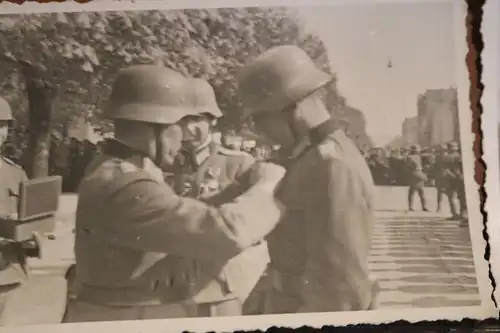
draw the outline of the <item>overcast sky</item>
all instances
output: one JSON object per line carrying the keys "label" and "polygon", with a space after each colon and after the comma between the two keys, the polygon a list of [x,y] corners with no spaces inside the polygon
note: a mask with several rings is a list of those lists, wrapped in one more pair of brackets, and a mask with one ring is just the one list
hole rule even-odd
{"label": "overcast sky", "polygon": [[[405,117],[417,116],[417,96],[427,89],[456,87],[455,68],[454,17],[452,5],[445,3],[412,3],[408,4],[384,4],[337,6],[316,8],[312,7],[299,9],[308,26],[320,35],[327,46],[333,70],[338,76],[338,88],[352,106],[360,109],[365,115],[367,122],[367,131],[377,145],[385,145],[396,136],[401,134],[402,123]],[[392,61],[392,68],[388,68],[388,61]]]}

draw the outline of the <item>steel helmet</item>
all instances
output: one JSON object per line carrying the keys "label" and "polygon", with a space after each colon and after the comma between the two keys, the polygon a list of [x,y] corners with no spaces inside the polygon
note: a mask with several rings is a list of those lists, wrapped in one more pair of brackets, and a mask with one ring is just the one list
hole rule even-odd
{"label": "steel helmet", "polygon": [[154,65],[136,65],[127,68],[120,71],[112,87],[112,91],[105,112],[105,118],[114,120],[121,119],[160,124],[171,124],[175,123],[185,116],[198,114],[194,106],[189,95],[189,79],[179,73],[167,68]]}
{"label": "steel helmet", "polygon": [[12,111],[12,110],[8,102],[2,97],[0,97],[0,121],[9,121],[13,120]]}
{"label": "steel helmet", "polygon": [[244,109],[243,118],[262,112],[279,111],[303,99],[315,91],[323,87],[334,80],[334,76],[326,73],[317,68],[311,58],[299,47],[290,45],[273,47],[259,56],[252,62],[243,68],[238,77],[238,90]]}
{"label": "steel helmet", "polygon": [[194,106],[196,109],[198,114],[209,114],[215,118],[219,118],[223,115],[217,103],[215,93],[211,85],[206,80],[197,78],[192,80],[192,91],[194,94],[193,98]]}

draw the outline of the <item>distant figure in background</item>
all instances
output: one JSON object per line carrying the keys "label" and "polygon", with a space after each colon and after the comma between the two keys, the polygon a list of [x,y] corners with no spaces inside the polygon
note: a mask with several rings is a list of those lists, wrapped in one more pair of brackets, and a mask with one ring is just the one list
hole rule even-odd
{"label": "distant figure in background", "polygon": [[[466,208],[465,189],[462,166],[461,155],[459,151],[459,145],[455,142],[450,142],[447,146],[448,152],[443,161],[443,172],[447,186],[447,195],[449,202],[452,216],[448,219],[453,220],[459,220],[463,218],[466,213]],[[458,212],[454,201],[455,195],[459,202],[459,212]]]}
{"label": "distant figure in background", "polygon": [[388,160],[389,166],[391,184],[396,186],[404,184],[404,178],[405,174],[404,161],[399,149],[395,148],[391,150],[391,155]]}
{"label": "distant figure in background", "polygon": [[69,181],[70,170],[71,168],[71,138],[65,136],[56,146],[51,149],[53,172],[56,175],[60,175],[63,179],[63,192],[71,192],[71,185]]}
{"label": "distant figure in background", "polygon": [[[5,304],[8,300],[9,295],[23,285],[27,281],[29,274],[29,268],[25,263],[26,258],[16,253],[17,244],[4,244],[0,250],[0,311],[3,312]],[[8,218],[17,217],[18,209],[19,186],[21,182],[26,181],[28,177],[22,168],[11,160],[3,156],[0,156],[0,216]],[[2,147],[7,138],[10,124],[13,119],[11,107],[6,100],[0,97],[0,148]],[[5,318],[0,312],[0,327],[8,324],[9,318]]]}
{"label": "distant figure in background", "polygon": [[440,212],[442,208],[442,202],[443,196],[448,194],[447,191],[447,185],[446,178],[444,172],[444,160],[447,154],[447,145],[443,144],[436,150],[435,162],[433,168],[434,185],[436,189],[436,197],[437,207],[436,212]]}
{"label": "distant figure in background", "polygon": [[409,182],[408,199],[408,203],[409,211],[413,211],[413,201],[415,193],[418,193],[420,199],[422,210],[427,212],[426,200],[424,190],[427,177],[423,171],[422,162],[420,154],[420,147],[417,145],[412,145],[410,151],[406,160],[408,168],[410,172]]}

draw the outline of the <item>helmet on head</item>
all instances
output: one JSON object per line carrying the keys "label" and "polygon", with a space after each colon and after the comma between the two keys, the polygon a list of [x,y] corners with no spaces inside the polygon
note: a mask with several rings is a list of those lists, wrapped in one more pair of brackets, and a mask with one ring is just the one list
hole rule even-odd
{"label": "helmet on head", "polygon": [[0,121],[9,121],[13,120],[12,111],[12,110],[8,102],[2,97],[0,97]]}
{"label": "helmet on head", "polygon": [[189,80],[181,74],[170,69],[153,65],[137,65],[126,68],[120,71],[112,86],[112,91],[105,112],[105,118],[115,120],[119,119],[159,124],[171,124],[175,123],[185,116],[199,114],[194,105],[189,100]]}
{"label": "helmet on head", "polygon": [[208,114],[215,118],[219,118],[223,115],[217,103],[215,93],[211,85],[205,80],[196,78],[198,79],[192,79],[192,91],[194,92],[193,101],[198,114]]}
{"label": "helmet on head", "polygon": [[259,56],[252,62],[243,68],[238,77],[238,90],[244,109],[243,118],[262,112],[279,111],[302,100],[306,97],[334,80],[334,76],[326,73],[317,68],[311,58],[299,46],[285,45],[272,48]]}

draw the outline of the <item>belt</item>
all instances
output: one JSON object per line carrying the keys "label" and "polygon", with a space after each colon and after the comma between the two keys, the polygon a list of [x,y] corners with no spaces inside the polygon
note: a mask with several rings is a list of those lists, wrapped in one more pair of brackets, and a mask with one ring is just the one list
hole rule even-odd
{"label": "belt", "polygon": [[76,295],[76,300],[92,304],[108,306],[145,306],[160,305],[183,302],[190,298],[190,288],[189,284],[177,285],[170,286],[164,281],[157,280],[147,284],[133,287],[113,288],[94,286],[82,283],[78,285]]}

